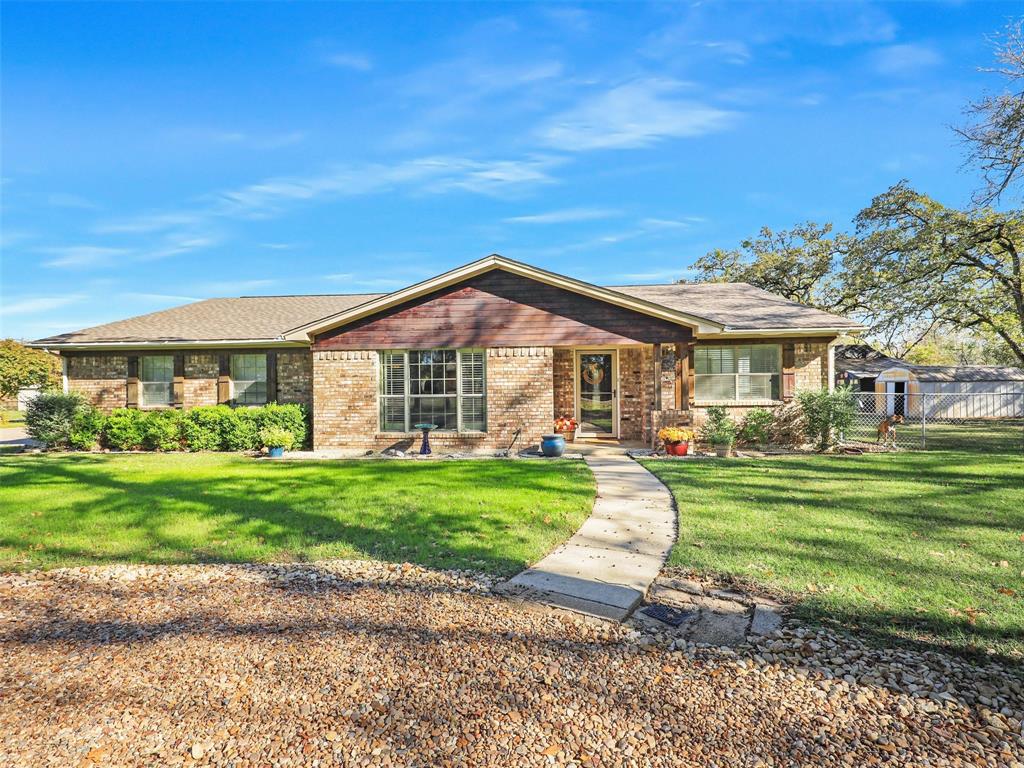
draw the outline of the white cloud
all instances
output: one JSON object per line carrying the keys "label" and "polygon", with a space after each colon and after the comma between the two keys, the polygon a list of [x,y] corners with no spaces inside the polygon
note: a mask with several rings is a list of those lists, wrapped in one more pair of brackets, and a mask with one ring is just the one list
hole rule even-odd
{"label": "white cloud", "polygon": [[136,234],[196,228],[222,218],[259,218],[275,215],[288,205],[375,194],[401,189],[422,193],[441,193],[457,189],[493,196],[511,194],[536,185],[554,182],[548,170],[561,162],[559,158],[539,156],[510,160],[476,160],[454,157],[434,156],[402,161],[390,165],[338,166],[313,175],[272,177],[249,185],[208,195],[206,205],[190,210],[148,213],[120,220],[103,222],[93,230],[102,234]]}
{"label": "white cloud", "polygon": [[655,218],[651,217],[642,219],[640,222],[641,227],[648,230],[659,229],[672,229],[689,227],[695,223],[701,223],[705,221],[702,217],[687,216],[676,219]]}
{"label": "white cloud", "polygon": [[616,216],[619,212],[613,209],[593,208],[584,208],[580,207],[551,211],[544,213],[511,217],[503,220],[507,223],[546,224],[565,223],[596,220]]}
{"label": "white cloud", "polygon": [[5,301],[0,307],[0,315],[7,316],[22,315],[46,312],[78,301],[83,297],[76,295],[65,295],[67,296],[29,298],[12,301]]}
{"label": "white cloud", "polygon": [[0,249],[9,249],[14,247],[19,244],[37,238],[36,234],[32,232],[19,230],[5,229],[0,230]]}
{"label": "white cloud", "polygon": [[55,257],[45,262],[43,266],[59,268],[82,268],[106,265],[120,257],[125,257],[132,253],[129,249],[87,245],[48,247],[39,249],[40,252],[51,255]]}
{"label": "white cloud", "polygon": [[349,52],[334,52],[325,54],[322,58],[323,63],[329,66],[344,69],[363,72],[371,70],[373,66],[372,61],[366,55]]}
{"label": "white cloud", "polygon": [[139,255],[139,259],[145,261],[158,260],[213,246],[219,242],[219,238],[198,236],[179,236],[167,238],[164,244],[151,250],[145,251]]}
{"label": "white cloud", "polygon": [[940,64],[942,60],[941,54],[927,46],[919,44],[897,44],[878,49],[870,55],[871,64],[878,73],[889,76],[913,76]]}
{"label": "white cloud", "polygon": [[182,212],[172,212],[144,214],[120,220],[102,222],[93,227],[92,231],[98,234],[145,234],[182,226],[189,226],[194,225],[202,221],[204,217],[200,211]]}
{"label": "white cloud", "polygon": [[68,193],[55,193],[48,196],[47,202],[50,206],[88,210],[94,210],[100,207],[95,203],[81,196]]}
{"label": "white cloud", "polygon": [[693,137],[723,130],[732,122],[735,114],[700,102],[675,96],[684,85],[676,80],[649,79],[630,82],[588,99],[576,107],[553,118],[540,131],[540,138],[549,145],[567,151],[619,148],[638,148],[648,146],[668,138]]}
{"label": "white cloud", "polygon": [[622,280],[632,282],[646,283],[653,282],[673,282],[677,280],[685,270],[679,266],[666,269],[632,273],[622,273],[614,276],[614,280]]}

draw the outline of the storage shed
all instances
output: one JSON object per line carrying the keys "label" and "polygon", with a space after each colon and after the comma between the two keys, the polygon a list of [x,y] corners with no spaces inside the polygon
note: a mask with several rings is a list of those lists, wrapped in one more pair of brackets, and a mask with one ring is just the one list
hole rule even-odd
{"label": "storage shed", "polygon": [[924,414],[927,418],[950,419],[999,419],[1024,417],[1024,370],[1015,367],[993,366],[940,366],[916,365],[900,359],[886,356],[866,345],[838,345],[835,349],[835,366],[837,383],[851,385],[858,391],[875,393],[874,411],[891,415],[917,416]]}

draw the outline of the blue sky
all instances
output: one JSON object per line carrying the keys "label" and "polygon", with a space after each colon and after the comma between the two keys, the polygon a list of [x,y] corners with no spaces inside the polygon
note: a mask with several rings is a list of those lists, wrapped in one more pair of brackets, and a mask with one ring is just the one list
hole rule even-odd
{"label": "blue sky", "polygon": [[212,296],[387,291],[494,252],[602,284],[672,281],[708,249],[733,246],[765,225],[780,228],[810,219],[846,227],[859,209],[901,177],[950,206],[966,204],[974,184],[949,125],[958,122],[963,103],[998,83],[976,69],[992,62],[987,36],[999,31],[1019,6],[1011,3],[756,3],[595,4],[51,4],[2,4],[2,252],[0,334],[31,339]]}

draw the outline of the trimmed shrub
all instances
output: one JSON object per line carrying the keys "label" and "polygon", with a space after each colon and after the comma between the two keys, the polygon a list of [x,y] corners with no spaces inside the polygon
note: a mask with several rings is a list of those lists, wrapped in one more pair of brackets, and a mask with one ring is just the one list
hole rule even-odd
{"label": "trimmed shrub", "polygon": [[849,429],[855,416],[855,404],[852,390],[848,387],[839,387],[830,393],[828,390],[799,392],[797,397],[806,419],[806,434],[820,451],[825,451],[837,441],[842,433]]}
{"label": "trimmed shrub", "polygon": [[224,418],[222,425],[222,444],[224,450],[235,451],[254,451],[260,447],[259,436],[259,413],[261,408],[243,408],[232,409],[230,416]]}
{"label": "trimmed shrub", "polygon": [[99,440],[106,421],[105,415],[98,408],[83,402],[78,405],[74,413],[69,441],[70,447],[80,450],[88,451],[94,448]]}
{"label": "trimmed shrub", "polygon": [[295,447],[303,447],[306,443],[308,432],[308,413],[304,406],[297,404],[269,404],[255,409],[258,431],[271,427],[277,427],[287,430],[293,435]]}
{"label": "trimmed shrub", "polygon": [[113,410],[107,418],[103,433],[104,441],[108,447],[120,450],[134,450],[142,446],[143,438],[143,425],[144,413],[136,409],[130,408],[119,408]]}
{"label": "trimmed shrub", "polygon": [[229,406],[225,405],[195,407],[185,412],[181,424],[182,436],[188,450],[193,451],[215,451],[224,450],[225,446],[224,437],[226,422],[232,418],[233,412]]}
{"label": "trimmed shrub", "polygon": [[181,411],[173,409],[146,412],[141,419],[140,427],[143,447],[148,450],[163,451],[177,451],[182,449],[182,435],[181,424],[184,416]]}
{"label": "trimmed shrub", "polygon": [[77,411],[85,404],[82,396],[76,393],[55,393],[41,394],[29,402],[26,413],[26,428],[29,435],[42,443],[48,448],[65,448],[71,445],[72,435],[75,429],[75,419]]}
{"label": "trimmed shrub", "polygon": [[738,435],[738,440],[742,443],[748,445],[766,445],[769,441],[770,432],[774,417],[771,410],[764,408],[754,408],[747,412],[743,418]]}

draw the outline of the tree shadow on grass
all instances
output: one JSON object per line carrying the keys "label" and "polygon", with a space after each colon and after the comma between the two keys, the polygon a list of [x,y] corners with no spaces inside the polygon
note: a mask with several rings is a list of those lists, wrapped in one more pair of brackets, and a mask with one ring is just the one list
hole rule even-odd
{"label": "tree shadow on grass", "polygon": [[[663,465],[650,463],[682,501],[681,536],[670,563],[758,589],[760,570],[769,589],[783,591],[795,604],[795,613],[804,620],[853,630],[870,641],[881,643],[906,642],[922,648],[950,650],[969,656],[983,656],[988,648],[1019,665],[1024,643],[1024,623],[1018,622],[1014,593],[1022,592],[1014,570],[993,570],[994,564],[1006,559],[1024,522],[1024,463],[1011,456],[972,458],[917,454],[894,457],[814,457]],[[818,592],[803,589],[804,582],[814,583]]]}
{"label": "tree shadow on grass", "polygon": [[[47,556],[58,563],[159,562],[242,562],[255,559],[300,559],[352,555],[439,567],[469,567],[505,575],[514,573],[542,554],[537,544],[554,544],[571,533],[593,505],[593,482],[581,465],[493,461],[419,463],[386,461],[256,463],[246,458],[224,459],[200,472],[168,472],[158,461],[172,457],[120,457],[121,461],[142,458],[152,462],[153,472],[124,473],[114,457],[64,456],[14,462],[4,466],[3,484],[14,492],[33,488],[51,496],[53,507],[26,525],[31,535],[0,532],[0,546],[17,551],[38,540]],[[124,546],[102,541],[105,530],[128,534]],[[90,525],[96,541],[79,541]],[[59,498],[65,488],[71,502]]]}

